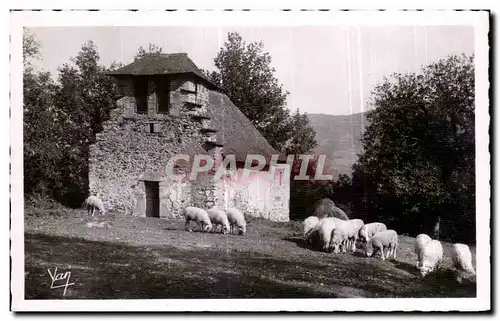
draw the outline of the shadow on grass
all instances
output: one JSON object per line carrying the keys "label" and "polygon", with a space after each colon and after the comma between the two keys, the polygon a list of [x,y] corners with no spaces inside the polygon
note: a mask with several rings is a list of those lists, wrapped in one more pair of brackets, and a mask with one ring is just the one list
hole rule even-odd
{"label": "shadow on grass", "polygon": [[304,249],[308,249],[314,251],[320,252],[324,252],[321,245],[320,245],[318,241],[313,241],[309,243],[304,240],[304,238],[300,237],[283,237],[282,240],[294,243],[299,247]]}
{"label": "shadow on grass", "polygon": [[[86,299],[189,298],[285,298],[338,297],[335,293],[318,291],[305,286],[299,286],[277,279],[261,277],[265,271],[274,267],[279,271],[285,268],[288,262],[256,259],[245,260],[246,255],[235,257],[215,255],[209,251],[194,251],[165,246],[160,248],[137,247],[114,243],[90,241],[79,238],[58,237],[41,234],[27,234],[25,244],[26,253],[25,268],[25,295],[27,299]],[[50,289],[51,281],[47,269],[53,270],[57,267],[60,272],[70,271],[72,286],[68,287],[66,297],[62,295],[64,289]]]}
{"label": "shadow on grass", "polygon": [[359,250],[354,251],[356,252],[351,252],[350,254],[356,257],[364,258],[368,258],[367,257],[364,251],[362,251],[358,249]]}
{"label": "shadow on grass", "polygon": [[410,264],[405,262],[399,261],[393,261],[395,267],[399,269],[403,270],[415,276],[419,276],[419,272],[417,268],[416,269],[416,264]]}
{"label": "shadow on grass", "polygon": [[[462,284],[457,283],[455,272],[449,269],[441,270],[431,273],[424,277],[421,277],[415,273],[416,276],[421,285],[421,288],[411,289],[403,294],[406,295],[416,297],[426,297],[424,293],[425,290],[430,294],[427,296],[440,296],[444,293],[446,293],[446,297],[476,297],[477,290],[475,282],[466,282]],[[453,287],[454,292],[447,292]]]}
{"label": "shadow on grass", "polygon": [[[349,297],[446,297],[475,296],[475,286],[464,286],[457,290],[456,283],[447,281],[449,276],[438,276],[422,281],[398,270],[400,265],[378,259],[368,260],[352,255],[339,255],[291,250],[286,257],[278,257],[272,252],[263,253],[258,251],[258,247],[251,247],[252,251],[241,249],[186,248],[165,245],[133,246],[124,243],[91,241],[80,238],[55,236],[37,233],[25,233],[25,295],[27,299],[128,299],[177,298],[326,298]],[[66,296],[62,296],[63,289],[50,289],[51,279],[47,270],[57,268],[61,272],[70,271],[73,285],[68,288]]]}

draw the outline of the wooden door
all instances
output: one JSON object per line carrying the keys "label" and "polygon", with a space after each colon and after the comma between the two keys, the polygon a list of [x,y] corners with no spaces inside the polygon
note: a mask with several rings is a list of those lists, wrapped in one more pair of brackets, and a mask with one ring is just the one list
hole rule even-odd
{"label": "wooden door", "polygon": [[146,217],[159,217],[159,182],[151,181],[145,181],[146,199]]}

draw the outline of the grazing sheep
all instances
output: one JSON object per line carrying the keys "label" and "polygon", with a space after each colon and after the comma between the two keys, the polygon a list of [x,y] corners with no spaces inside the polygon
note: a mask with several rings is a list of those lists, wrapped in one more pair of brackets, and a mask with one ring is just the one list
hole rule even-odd
{"label": "grazing sheep", "polygon": [[347,248],[353,248],[349,247],[350,243],[355,237],[358,231],[356,222],[346,221],[337,218],[333,218],[335,221],[335,227],[332,231],[331,241],[330,242],[330,248],[332,248],[334,253],[339,253],[342,246],[342,252],[347,252]]}
{"label": "grazing sheep", "polygon": [[426,234],[420,234],[416,237],[415,242],[415,246],[414,250],[416,255],[417,255],[417,265],[416,263],[417,269],[420,265],[420,253],[427,243],[432,240],[432,238]]}
{"label": "grazing sheep", "polygon": [[318,201],[314,204],[314,209],[313,216],[317,216],[320,219],[327,217],[335,217],[343,220],[347,220],[349,219],[347,215],[339,208],[335,205],[333,201],[327,198],[325,198]]}
{"label": "grazing sheep", "polygon": [[360,230],[364,225],[364,224],[363,220],[359,219],[352,219],[350,220],[349,221],[352,226],[353,226],[355,233],[352,239],[351,239],[348,241],[352,244],[348,244],[348,248],[351,248],[351,251],[354,252],[356,251],[356,244],[359,236],[359,232]]}
{"label": "grazing sheep", "polygon": [[472,264],[472,255],[468,245],[457,243],[453,245],[452,252],[452,258],[453,264],[458,273],[457,276],[457,280],[460,284],[463,278],[467,277],[469,275],[474,276],[476,273]]}
{"label": "grazing sheep", "polygon": [[424,247],[420,250],[418,259],[421,265],[418,268],[422,277],[424,277],[428,274],[438,269],[439,265],[443,258],[443,249],[441,243],[437,240],[432,240],[427,242]]}
{"label": "grazing sheep", "polygon": [[388,248],[387,259],[392,255],[394,260],[396,259],[396,251],[398,244],[398,235],[396,231],[392,230],[386,230],[377,233],[372,237],[368,240],[366,248],[366,256],[372,256],[379,249],[381,253],[381,259],[385,260],[384,252],[384,248]]}
{"label": "grazing sheep", "polygon": [[317,232],[318,232],[320,241],[322,244],[322,249],[327,253],[330,249],[330,243],[333,229],[336,227],[336,222],[334,218],[327,217],[329,218],[325,218],[321,219],[316,228]]}
{"label": "grazing sheep", "polygon": [[87,209],[88,215],[89,216],[93,217],[96,209],[98,211],[100,215],[104,215],[106,211],[105,210],[104,206],[100,198],[96,197],[98,196],[90,196],[86,199],[85,204]]}
{"label": "grazing sheep", "polygon": [[224,234],[229,233],[230,229],[229,219],[228,221],[227,214],[223,211],[218,209],[212,208],[207,211],[208,214],[211,222],[213,226],[214,231],[216,231],[219,226],[221,227],[220,231]]}
{"label": "grazing sheep", "polygon": [[244,235],[246,232],[246,222],[244,216],[242,212],[235,208],[231,208],[226,211],[227,217],[229,221],[230,227],[230,233],[234,233],[233,232],[236,226],[237,227],[240,235]]}
{"label": "grazing sheep", "polygon": [[304,240],[308,243],[311,241],[312,233],[310,235],[308,232],[314,229],[318,225],[319,221],[318,217],[314,216],[310,216],[304,220],[303,225],[303,232]]}
{"label": "grazing sheep", "polygon": [[186,230],[190,232],[192,232],[191,228],[189,226],[191,221],[194,221],[201,225],[201,228],[203,232],[212,230],[212,225],[209,216],[209,214],[203,209],[195,207],[186,207],[183,212],[186,221],[185,226]]}
{"label": "grazing sheep", "polygon": [[376,233],[381,232],[387,230],[387,228],[385,224],[377,222],[373,222],[375,223],[369,223],[362,226],[359,231],[359,239],[364,242],[368,242],[370,238],[372,238]]}

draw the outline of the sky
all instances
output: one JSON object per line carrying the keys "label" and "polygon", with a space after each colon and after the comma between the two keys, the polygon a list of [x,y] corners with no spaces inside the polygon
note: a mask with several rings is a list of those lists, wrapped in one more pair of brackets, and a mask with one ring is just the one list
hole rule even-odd
{"label": "sky", "polygon": [[51,72],[56,78],[58,67],[68,62],[70,58],[76,56],[85,42],[91,40],[96,44],[100,57],[100,63],[109,66],[112,61],[131,63],[139,47],[147,48],[152,43],[162,47],[165,53],[186,52],[199,68],[214,70],[214,59],[227,38],[228,32],[238,32],[246,42],[263,41],[264,51],[269,52],[272,58],[272,66],[276,69],[275,76],[288,92],[287,107],[294,111],[298,109],[303,113],[316,113],[336,115],[344,115],[362,112],[369,109],[370,93],[376,84],[395,72],[402,73],[419,71],[422,66],[434,62],[451,54],[463,54],[470,55],[474,53],[474,29],[470,26],[419,26],[304,26],[282,27],[120,27],[57,27],[29,28],[41,45],[42,59],[35,62],[37,66]]}

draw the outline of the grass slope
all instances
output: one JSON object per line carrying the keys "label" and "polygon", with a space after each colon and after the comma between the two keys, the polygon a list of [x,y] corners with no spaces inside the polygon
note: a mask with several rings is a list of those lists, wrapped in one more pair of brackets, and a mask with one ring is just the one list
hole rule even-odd
{"label": "grass slope", "polygon": [[[450,244],[444,243],[446,257],[442,271],[423,280],[416,276],[413,238],[401,236],[397,261],[381,261],[378,257],[365,258],[360,251],[353,254],[328,254],[304,248],[300,236],[300,224],[295,222],[279,223],[262,220],[255,220],[249,223],[247,236],[200,233],[195,227],[193,233],[185,232],[183,220],[163,220],[151,218],[121,217],[107,217],[112,226],[108,229],[87,228],[84,210],[75,210],[62,217],[43,218],[30,216],[28,211],[25,227],[25,299],[118,299],[177,298],[333,298],[356,297],[476,297],[475,284],[457,286],[452,277],[449,255]],[[65,297],[62,289],[50,289],[51,279],[46,269],[53,271],[56,266],[60,272],[71,271],[71,280],[75,285],[68,287]],[[471,249],[475,260],[475,247]]]}

